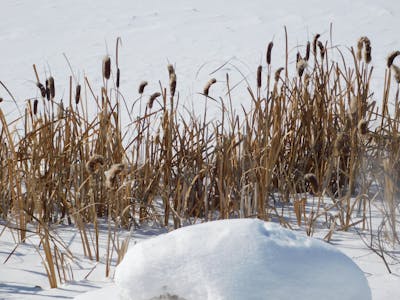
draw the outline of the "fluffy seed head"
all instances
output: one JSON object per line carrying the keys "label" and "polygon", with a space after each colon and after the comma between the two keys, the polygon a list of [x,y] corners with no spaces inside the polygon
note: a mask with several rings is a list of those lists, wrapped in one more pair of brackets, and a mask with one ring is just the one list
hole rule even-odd
{"label": "fluffy seed head", "polygon": [[124,172],[126,168],[125,164],[119,163],[117,164],[113,164],[110,169],[105,172],[105,176],[106,180],[105,181],[106,187],[110,188],[111,189],[117,189],[118,186],[117,177],[119,175],[123,172]]}
{"label": "fluffy seed head", "polygon": [[173,74],[170,74],[170,91],[172,98],[175,95],[177,80],[176,74],[175,73],[171,73]]}
{"label": "fluffy seed head", "polygon": [[111,60],[110,56],[106,55],[103,59],[102,69],[103,77],[104,78],[107,80],[110,79],[111,71]]}
{"label": "fluffy seed head", "polygon": [[92,174],[96,173],[105,163],[104,157],[100,155],[94,154],[96,155],[91,156],[89,160],[86,164],[86,168],[89,173]]}
{"label": "fluffy seed head", "polygon": [[172,75],[170,74],[175,74],[175,72],[174,68],[172,64],[168,64],[167,68],[170,76]]}
{"label": "fluffy seed head", "polygon": [[145,88],[148,84],[148,82],[146,81],[142,81],[139,86],[138,92],[140,93],[138,94],[143,94]]}
{"label": "fluffy seed head", "polygon": [[387,66],[389,69],[392,65],[395,58],[399,55],[400,55],[400,51],[395,51],[393,52],[388,56],[387,61]]}
{"label": "fluffy seed head", "polygon": [[302,76],[304,72],[307,67],[307,61],[303,59],[301,59],[296,63],[296,67],[299,78],[300,77]]}
{"label": "fluffy seed head", "polygon": [[208,96],[210,87],[217,82],[215,78],[213,78],[209,80],[205,86],[203,90],[203,94],[207,96]]}
{"label": "fluffy seed head", "polygon": [[317,176],[313,173],[308,173],[304,175],[304,178],[305,182],[309,183],[311,187],[313,193],[316,194],[318,193],[319,187]]}

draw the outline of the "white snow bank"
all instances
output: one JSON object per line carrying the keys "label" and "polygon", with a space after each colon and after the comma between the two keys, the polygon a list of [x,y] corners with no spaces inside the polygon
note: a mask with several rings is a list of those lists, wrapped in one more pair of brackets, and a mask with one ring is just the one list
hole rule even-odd
{"label": "white snow bank", "polygon": [[318,240],[302,236],[272,223],[268,223],[255,219],[239,219],[212,222],[186,227],[137,244],[131,248],[117,269],[115,278],[122,299],[164,299],[159,295],[175,295],[187,300],[198,299],[307,299],[372,299],[369,286],[361,270],[346,256],[328,244]]}

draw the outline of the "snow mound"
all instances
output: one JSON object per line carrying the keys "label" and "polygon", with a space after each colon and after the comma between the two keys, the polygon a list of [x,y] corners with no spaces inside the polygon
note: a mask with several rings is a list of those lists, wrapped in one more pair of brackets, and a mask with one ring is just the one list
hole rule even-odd
{"label": "snow mound", "polygon": [[370,288],[362,272],[352,260],[330,245],[318,240],[302,236],[295,232],[284,229],[278,225],[255,219],[238,219],[211,222],[182,228],[135,245],[128,252],[116,271],[115,279],[122,299],[184,299],[188,300],[207,299],[217,300],[224,299],[343,299],[371,299]]}

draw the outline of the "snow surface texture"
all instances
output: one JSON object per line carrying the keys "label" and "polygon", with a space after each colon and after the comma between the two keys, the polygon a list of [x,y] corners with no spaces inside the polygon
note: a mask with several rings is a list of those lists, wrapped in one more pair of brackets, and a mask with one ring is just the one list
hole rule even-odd
{"label": "snow surface texture", "polygon": [[298,299],[371,299],[370,289],[362,271],[349,258],[333,247],[321,241],[303,236],[273,223],[268,223],[255,219],[239,219],[210,222],[186,227],[137,244],[130,249],[122,262],[117,268],[115,278],[122,299],[155,299],[161,295],[174,295],[186,300],[209,299],[217,300],[228,299],[293,299],[293,294]]}

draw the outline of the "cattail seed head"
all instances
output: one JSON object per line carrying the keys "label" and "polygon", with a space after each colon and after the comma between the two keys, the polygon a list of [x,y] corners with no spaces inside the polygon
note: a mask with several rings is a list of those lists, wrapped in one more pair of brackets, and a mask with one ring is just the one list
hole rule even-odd
{"label": "cattail seed head", "polygon": [[317,53],[317,45],[318,39],[320,36],[320,34],[316,34],[314,37],[313,42],[313,52],[315,56]]}
{"label": "cattail seed head", "polygon": [[304,178],[305,182],[309,183],[313,194],[317,194],[319,189],[319,185],[317,177],[314,173],[308,173],[304,175]]}
{"label": "cattail seed head", "polygon": [[170,76],[173,74],[175,74],[175,72],[174,68],[172,64],[168,64],[167,68]]}
{"label": "cattail seed head", "polygon": [[298,63],[302,58],[300,52],[297,52],[296,57],[296,63]]}
{"label": "cattail seed head", "polygon": [[45,82],[46,88],[46,98],[49,102],[50,100],[50,92],[48,80],[47,78]]}
{"label": "cattail seed head", "polygon": [[392,52],[388,57],[387,60],[387,66],[389,69],[392,65],[395,58],[400,55],[400,51],[396,51]]}
{"label": "cattail seed head", "polygon": [[296,63],[296,67],[299,78],[300,77],[302,76],[304,72],[307,67],[307,61],[303,59],[301,59]]}
{"label": "cattail seed head", "polygon": [[260,88],[261,88],[262,82],[262,67],[260,64],[257,69],[257,87]]}
{"label": "cattail seed head", "polygon": [[176,75],[175,73],[171,73],[170,76],[170,93],[172,97],[175,95],[177,80]]}
{"label": "cattail seed head", "polygon": [[113,164],[110,169],[105,172],[105,183],[107,188],[112,189],[117,189],[118,187],[117,176],[124,172],[126,168],[125,164],[119,163],[117,164]]}
{"label": "cattail seed head", "polygon": [[280,78],[280,76],[281,72],[285,69],[282,67],[281,67],[275,71],[275,75],[274,78],[276,82],[278,82]]}
{"label": "cattail seed head", "polygon": [[111,71],[111,60],[110,56],[106,55],[103,59],[102,70],[103,78],[107,79],[106,80],[110,79]]}
{"label": "cattail seed head", "polygon": [[64,109],[63,102],[61,101],[58,107],[57,113],[58,119],[63,119],[64,117]]}
{"label": "cattail seed head", "polygon": [[310,54],[310,43],[308,40],[306,48],[306,54],[304,59],[307,61],[309,60]]}
{"label": "cattail seed head", "polygon": [[96,173],[105,163],[104,157],[100,155],[96,154],[92,156],[91,156],[89,160],[86,164],[86,168],[89,173],[92,174]]}
{"label": "cattail seed head", "polygon": [[37,114],[38,106],[38,99],[35,99],[33,105],[33,112],[35,116]]}
{"label": "cattail seed head", "polygon": [[267,49],[266,60],[267,64],[270,65],[271,63],[271,57],[273,45],[273,44],[272,40],[268,45]]}
{"label": "cattail seed head", "polygon": [[36,82],[38,83],[36,84],[39,89],[40,89],[41,95],[43,98],[46,97],[46,90],[44,86],[40,82]]}
{"label": "cattail seed head", "polygon": [[215,78],[213,78],[209,80],[205,86],[203,90],[203,94],[207,96],[208,96],[210,87],[217,82]]}
{"label": "cattail seed head", "polygon": [[326,49],[325,48],[322,42],[320,41],[318,41],[318,47],[320,51],[320,55],[322,60],[324,59]]}
{"label": "cattail seed head", "polygon": [[143,94],[145,88],[148,84],[148,82],[146,81],[142,81],[139,86],[138,92],[140,93],[138,94]]}
{"label": "cattail seed head", "polygon": [[363,37],[362,37],[358,40],[357,45],[357,58],[360,62],[362,58],[362,51],[364,43]]}
{"label": "cattail seed head", "polygon": [[80,100],[81,89],[81,85],[79,83],[76,87],[75,99],[75,103],[78,104],[79,104]]}
{"label": "cattail seed head", "polygon": [[391,67],[394,72],[394,77],[397,83],[400,84],[400,67],[396,66],[398,65],[392,64]]}
{"label": "cattail seed head", "polygon": [[54,79],[51,75],[46,81],[46,85],[47,87],[50,92],[50,99],[54,99],[55,95],[55,86]]}
{"label": "cattail seed head", "polygon": [[362,58],[362,51],[364,48],[364,59],[367,64],[371,62],[372,59],[371,54],[372,49],[371,47],[371,43],[369,38],[365,36],[364,36],[360,38],[357,43],[357,58],[360,62]]}
{"label": "cattail seed head", "polygon": [[116,87],[119,88],[120,84],[120,70],[121,69],[117,68],[117,74],[116,83]]}
{"label": "cattail seed head", "polygon": [[365,48],[364,55],[365,61],[367,64],[371,62],[372,58],[371,54],[372,50],[371,44],[370,43],[368,39],[368,42],[365,43]]}
{"label": "cattail seed head", "polygon": [[3,98],[1,96],[0,99],[0,103],[3,102]]}
{"label": "cattail seed head", "polygon": [[160,94],[162,93],[156,92],[152,94],[149,99],[148,103],[148,107],[151,108],[152,108],[154,102],[156,98],[157,98],[162,95]]}
{"label": "cattail seed head", "polygon": [[361,119],[358,124],[357,128],[359,133],[362,135],[366,135],[368,132],[368,123],[365,119]]}

